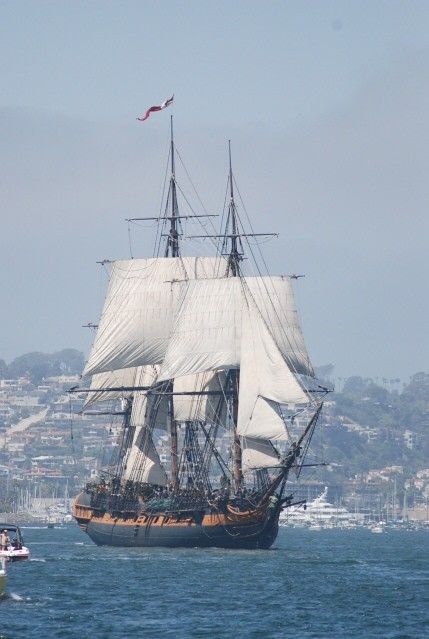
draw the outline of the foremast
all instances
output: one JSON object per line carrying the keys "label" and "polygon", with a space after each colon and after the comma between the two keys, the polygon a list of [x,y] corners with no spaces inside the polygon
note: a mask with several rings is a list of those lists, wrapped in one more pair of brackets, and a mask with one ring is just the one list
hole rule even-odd
{"label": "foremast", "polygon": [[[170,116],[170,148],[171,170],[169,189],[167,197],[166,208],[166,217],[170,208],[170,225],[169,232],[166,239],[165,253],[165,257],[171,257],[176,258],[180,256],[180,251],[178,225],[180,220],[178,207],[175,170],[175,151],[173,129],[173,116]],[[167,426],[170,434],[171,483],[174,490],[178,488],[178,439],[177,424],[174,418],[173,394],[170,394],[168,398],[168,412],[167,416],[168,422]],[[171,393],[174,388],[171,380],[167,386],[167,390]]]}
{"label": "foremast", "polygon": [[[175,151],[173,129],[173,115],[170,118],[170,150],[171,170],[169,188],[166,204],[166,210],[165,219],[170,219],[170,226],[165,248],[165,257],[180,257],[179,233],[178,226],[180,219],[177,198],[177,194],[175,170]],[[170,208],[170,215],[168,215],[168,211]]]}
{"label": "foremast", "polygon": [[[165,238],[164,258],[181,259],[181,244],[180,239],[182,235],[181,220],[205,217],[212,217],[211,215],[194,213],[184,216],[180,214],[177,195],[176,166],[175,158],[176,152],[174,140],[173,115],[170,119],[170,178],[163,216],[157,218],[157,222],[162,222],[162,230],[168,225],[168,232],[164,234],[161,230],[160,238]],[[170,439],[170,461],[171,477],[170,486],[174,493],[180,490],[180,465],[181,456],[178,443],[178,423],[175,417],[174,398],[176,394],[174,390],[174,380],[170,379],[163,383],[161,394],[165,397],[167,405],[166,424]],[[158,245],[157,257],[160,253],[160,246]]]}
{"label": "foremast", "polygon": [[[178,423],[176,419],[173,396],[180,393],[174,393],[173,378],[163,382],[161,388],[156,383],[156,379],[144,381],[146,361],[141,365],[128,368],[129,364],[122,360],[118,365],[118,369],[109,373],[100,373],[100,361],[87,365],[84,373],[97,377],[110,376],[109,382],[96,381],[101,384],[99,388],[93,388],[94,378],[89,389],[71,389],[71,392],[85,391],[93,394],[94,401],[111,396],[124,393],[124,397],[128,397],[128,411],[124,416],[123,431],[116,460],[121,459],[121,463],[112,463],[117,470],[117,476],[127,482],[139,474],[129,468],[134,458],[130,453],[129,447],[137,443],[139,427],[132,423],[130,418],[135,398],[142,393],[147,397],[161,396],[166,405],[164,426],[169,434],[170,444],[170,464],[171,474],[169,485],[174,490],[179,490],[179,468]],[[158,239],[153,258],[148,260],[154,262],[159,259],[161,272],[167,273],[164,277],[160,276],[159,286],[168,286],[171,294],[174,284],[195,276],[213,276],[212,267],[207,261],[218,263],[218,258],[193,258],[182,257],[181,252],[180,239],[182,235],[181,220],[213,216],[205,214],[180,215],[177,193],[173,116],[170,120],[170,150],[169,154],[170,178],[163,213],[156,217],[141,217],[127,218],[128,222],[155,220],[158,224]],[[118,282],[111,279],[109,287],[116,290],[122,290],[123,282],[127,278],[140,277],[138,260],[131,257],[131,261],[118,264]],[[163,271],[162,262],[170,257],[172,266]],[[165,245],[161,248],[161,242],[165,238]],[[105,372],[108,367],[102,362]],[[184,391],[183,395],[193,395]],[[151,366],[154,370],[160,366]],[[155,291],[157,286],[153,279]],[[145,353],[144,358],[151,357]],[[151,436],[147,428],[149,440]],[[126,274],[124,278],[121,272]]]}

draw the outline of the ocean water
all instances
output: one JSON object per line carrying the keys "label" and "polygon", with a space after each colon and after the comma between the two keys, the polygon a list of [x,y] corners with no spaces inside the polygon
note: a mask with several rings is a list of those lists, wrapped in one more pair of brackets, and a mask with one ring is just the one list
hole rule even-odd
{"label": "ocean water", "polygon": [[7,598],[0,602],[0,637],[10,639],[44,638],[185,638],[322,638],[397,639],[429,637],[429,532],[392,531],[377,535],[365,530],[337,531],[312,531],[282,528],[274,547],[268,551],[242,551],[211,549],[121,549],[96,547],[76,526],[63,529],[23,529],[25,539],[32,552],[31,561],[9,565]]}

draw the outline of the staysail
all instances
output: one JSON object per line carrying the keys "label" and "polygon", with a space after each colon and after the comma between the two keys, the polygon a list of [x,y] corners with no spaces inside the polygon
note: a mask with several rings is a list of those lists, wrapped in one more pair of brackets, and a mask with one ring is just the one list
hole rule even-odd
{"label": "staysail", "polygon": [[242,437],[242,469],[244,473],[255,469],[266,468],[272,468],[280,465],[280,456],[269,440],[246,437]]}

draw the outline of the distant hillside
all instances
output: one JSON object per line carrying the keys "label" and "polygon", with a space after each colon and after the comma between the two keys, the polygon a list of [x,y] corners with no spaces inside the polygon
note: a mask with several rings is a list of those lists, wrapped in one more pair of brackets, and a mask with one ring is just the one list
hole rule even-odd
{"label": "distant hillside", "polygon": [[[358,473],[389,465],[403,465],[409,472],[429,467],[429,374],[421,372],[412,376],[409,383],[403,386],[401,391],[394,389],[389,390],[385,387],[389,381],[398,383],[400,380],[385,380],[384,388],[370,379],[355,376],[347,379],[341,391],[328,396],[322,420],[325,426],[321,435],[315,437],[314,446],[322,438],[324,459],[339,466],[338,474],[349,477]],[[84,353],[74,349],[65,349],[51,354],[36,352],[27,353],[18,357],[8,365],[0,359],[0,378],[15,378],[27,375],[34,384],[40,384],[44,378],[64,374],[80,374],[84,365]],[[316,370],[319,378],[331,379],[334,366],[327,365]]]}
{"label": "distant hillside", "polygon": [[67,374],[77,374],[82,371],[84,363],[84,357],[82,352],[74,349],[65,349],[51,354],[36,352],[27,353],[18,357],[8,365],[2,360],[0,360],[0,378],[15,378],[23,376],[28,376],[33,383],[40,383],[45,377]]}
{"label": "distant hillside", "polygon": [[395,390],[390,391],[376,384],[371,380],[358,377],[350,377],[345,383],[342,392],[332,394],[331,399],[335,400],[335,406],[325,411],[325,418],[329,425],[324,430],[324,444],[326,458],[343,465],[344,472],[350,476],[357,472],[361,472],[389,465],[402,465],[410,471],[429,467],[429,374],[421,372],[412,376],[409,383],[403,387],[402,393]]}

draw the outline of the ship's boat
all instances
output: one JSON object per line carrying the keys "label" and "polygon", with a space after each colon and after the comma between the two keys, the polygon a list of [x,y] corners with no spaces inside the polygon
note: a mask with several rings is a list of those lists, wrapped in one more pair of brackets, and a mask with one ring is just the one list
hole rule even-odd
{"label": "ship's boat", "polygon": [[72,513],[82,529],[98,544],[122,546],[212,546],[238,548],[269,548],[276,538],[280,511],[293,503],[293,496],[286,493],[289,472],[299,475],[328,389],[315,378],[299,323],[292,288],[293,275],[272,276],[256,264],[252,275],[249,261],[243,266],[246,244],[251,258],[255,251],[255,238],[273,235],[268,233],[254,233],[244,228],[235,201],[231,154],[229,149],[228,197],[219,233],[192,236],[195,241],[206,237],[215,247],[214,254],[195,257],[182,254],[183,221],[200,223],[208,215],[181,215],[178,208],[173,131],[171,119],[170,182],[163,215],[158,218],[157,253],[154,257],[104,262],[110,273],[107,293],[91,351],[82,376],[91,380],[89,387],[70,390],[87,393],[84,410],[94,409],[94,405],[114,399],[121,400],[122,435],[113,461],[97,481],[88,484],[75,500]]}

